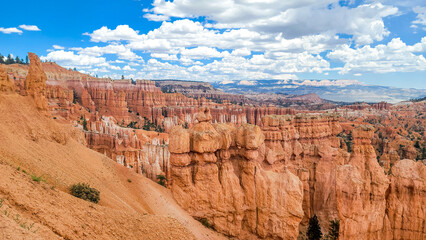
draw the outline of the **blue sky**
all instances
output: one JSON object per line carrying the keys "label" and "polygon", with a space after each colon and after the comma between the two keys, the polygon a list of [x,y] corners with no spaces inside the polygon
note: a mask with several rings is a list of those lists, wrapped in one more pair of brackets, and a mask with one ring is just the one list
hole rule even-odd
{"label": "blue sky", "polygon": [[142,79],[178,79],[211,81],[273,79],[355,79],[365,83],[401,87],[426,88],[426,0],[399,1],[391,0],[372,1],[304,0],[215,0],[138,1],[134,0],[108,1],[92,0],[67,2],[63,1],[24,1],[4,1],[0,31],[0,53],[6,55],[10,53],[23,57],[30,51],[37,53],[42,59],[54,61],[63,66],[94,75],[119,78],[123,75],[129,78]]}

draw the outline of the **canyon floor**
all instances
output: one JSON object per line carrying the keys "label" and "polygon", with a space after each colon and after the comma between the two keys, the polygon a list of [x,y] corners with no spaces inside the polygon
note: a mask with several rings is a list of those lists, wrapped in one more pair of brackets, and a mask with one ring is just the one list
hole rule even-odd
{"label": "canyon floor", "polygon": [[[1,93],[0,98],[0,176],[0,239],[148,239],[222,239],[222,236],[206,228],[178,206],[169,190],[146,178],[116,163],[103,155],[84,146],[84,135],[69,125],[57,123],[48,112],[39,112],[30,97]],[[74,197],[69,194],[69,186],[79,182],[86,182],[100,191],[101,200],[98,205]],[[43,180],[38,182],[31,179],[41,176]]]}

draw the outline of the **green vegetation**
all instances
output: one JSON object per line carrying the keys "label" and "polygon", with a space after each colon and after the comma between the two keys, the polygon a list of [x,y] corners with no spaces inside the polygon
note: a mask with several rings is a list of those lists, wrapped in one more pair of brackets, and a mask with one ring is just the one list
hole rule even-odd
{"label": "green vegetation", "polygon": [[423,98],[412,99],[408,100],[414,102],[418,102],[426,100],[426,97],[421,97]]}
{"label": "green vegetation", "polygon": [[350,132],[347,134],[343,131],[337,135],[339,137],[343,139],[347,147],[348,152],[352,152],[352,144],[353,146],[352,140],[353,140],[352,136],[352,132]]}
{"label": "green vegetation", "polygon": [[176,93],[177,91],[175,89],[174,90],[172,86],[163,86],[162,88],[161,86],[161,91],[164,93]]}
{"label": "green vegetation", "polygon": [[0,55],[0,64],[7,64],[5,65],[12,64],[27,64],[29,63],[28,56],[26,56],[26,60],[22,59],[17,56],[18,57],[13,58],[11,54],[10,54],[5,58],[1,53]]}
{"label": "green vegetation", "polygon": [[156,123],[158,122],[156,121],[153,123],[148,119],[145,117],[144,118],[145,122],[142,128],[144,130],[150,131],[154,131],[162,133],[165,132],[164,125],[160,126]]}
{"label": "green vegetation", "polygon": [[157,175],[157,183],[165,187],[166,187],[167,179],[164,175]]}
{"label": "green vegetation", "polygon": [[[13,215],[10,214],[12,213],[11,209],[6,207],[6,209],[2,211],[6,217],[13,219],[18,225],[25,229],[34,233],[35,233],[39,230],[38,229],[34,230],[33,231],[34,223],[28,224],[25,220],[25,223],[19,214]],[[0,199],[0,208],[2,208],[4,203],[4,198]]]}
{"label": "green vegetation", "polygon": [[100,199],[100,193],[97,189],[93,188],[91,188],[89,184],[83,183],[79,183],[73,185],[70,190],[71,195],[72,195],[78,198],[89,201],[94,203],[98,203]]}
{"label": "green vegetation", "polygon": [[33,181],[40,182],[42,181],[45,182],[47,181],[42,178],[42,175],[37,177],[36,175],[30,175]]}
{"label": "green vegetation", "polygon": [[127,126],[128,128],[139,129],[141,129],[137,126],[138,122],[136,121],[131,121]]}
{"label": "green vegetation", "polygon": [[127,180],[130,184],[132,181],[131,179],[127,179]]}
{"label": "green vegetation", "polygon": [[82,115],[80,118],[80,121],[82,125],[84,130],[87,131],[88,131],[87,124],[87,122],[85,116]]}
{"label": "green vegetation", "polygon": [[195,220],[197,220],[203,225],[208,228],[213,229],[213,225],[209,223],[208,219],[206,218],[198,218]]}
{"label": "green vegetation", "polygon": [[328,233],[325,237],[326,240],[337,240],[339,239],[340,221],[337,219],[330,221],[329,229]]}
{"label": "green vegetation", "polygon": [[319,240],[322,238],[322,234],[321,229],[319,224],[318,219],[316,215],[315,215],[309,220],[309,224],[307,232],[308,240]]}

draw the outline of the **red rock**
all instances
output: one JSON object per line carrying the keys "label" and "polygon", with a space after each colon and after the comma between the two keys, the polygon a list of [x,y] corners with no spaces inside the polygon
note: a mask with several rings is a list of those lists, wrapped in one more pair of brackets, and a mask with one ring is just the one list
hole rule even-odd
{"label": "red rock", "polygon": [[[171,161],[171,188],[173,195],[179,204],[191,214],[196,217],[207,218],[217,231],[242,239],[253,238],[270,238],[295,239],[298,234],[299,223],[303,215],[302,207],[303,187],[299,179],[288,171],[284,170],[279,173],[265,169],[257,159],[262,158],[264,149],[263,135],[259,127],[245,124],[236,130],[233,126],[225,124],[213,124],[203,121],[186,131],[191,132],[191,158],[193,164],[189,165],[187,161],[183,164],[179,161]],[[172,144],[179,141],[173,141],[170,148],[174,148]],[[236,148],[235,141],[240,149]]]}
{"label": "red rock", "polygon": [[36,107],[41,110],[47,110],[48,106],[46,96],[46,83],[47,77],[44,71],[40,60],[36,54],[32,53],[28,53],[30,61],[30,65],[27,76],[25,82],[25,89],[27,94],[33,97]]}
{"label": "red rock", "polygon": [[4,67],[0,66],[0,92],[13,92],[14,90],[14,85],[12,81],[11,82],[8,76],[7,73],[3,68]]}
{"label": "red rock", "polygon": [[390,176],[390,186],[387,192],[387,205],[386,209],[387,215],[390,225],[390,238],[395,239],[426,239],[425,217],[426,215],[426,167],[421,161],[405,160],[400,160],[391,169],[392,172]]}

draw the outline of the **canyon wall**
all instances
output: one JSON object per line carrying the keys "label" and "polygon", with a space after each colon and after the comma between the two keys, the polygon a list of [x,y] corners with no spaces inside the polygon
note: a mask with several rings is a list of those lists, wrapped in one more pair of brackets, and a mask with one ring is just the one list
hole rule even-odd
{"label": "canyon wall", "polygon": [[289,170],[278,173],[264,167],[262,161],[265,153],[264,136],[258,126],[244,124],[237,128],[224,123],[210,124],[211,116],[207,108],[205,111],[197,116],[199,123],[188,131],[179,126],[174,128],[170,134],[171,189],[174,197],[182,207],[195,217],[204,218],[213,225],[216,230],[230,236],[245,239],[260,237],[267,238],[293,239],[297,237],[299,223],[303,216],[302,203],[303,193],[302,182],[293,174]]}
{"label": "canyon wall", "polygon": [[97,114],[94,119],[88,119],[89,127],[85,134],[86,140],[88,147],[105,155],[122,165],[132,169],[136,172],[156,181],[158,175],[169,176],[169,163],[168,138],[167,134],[162,134],[154,132],[150,132],[139,129],[124,128],[115,124],[111,117],[101,117]]}
{"label": "canyon wall", "polygon": [[[49,101],[50,109],[59,113],[64,117],[70,117],[72,114],[70,102],[78,103],[91,113],[97,112],[101,115],[114,117],[117,123],[128,124],[135,121],[142,126],[148,120],[153,123],[164,128],[168,132],[173,126],[181,124],[191,126],[196,123],[195,116],[200,106],[208,106],[211,110],[214,122],[231,122],[238,125],[246,123],[261,125],[261,117],[271,114],[295,114],[294,109],[261,106],[255,105],[241,105],[232,104],[225,100],[223,103],[216,103],[204,97],[194,96],[198,99],[185,96],[180,93],[163,93],[160,87],[156,86],[154,81],[142,80],[113,80],[106,78],[97,78],[71,70],[67,70],[52,62],[40,63],[34,63],[32,68],[44,69],[45,74],[43,76],[47,85],[48,92],[47,97]],[[12,78],[19,92],[26,89],[25,85],[29,85],[25,79],[27,74],[31,74],[27,65],[12,64],[4,66],[11,80]],[[231,96],[230,100],[240,100],[240,96]],[[182,82],[183,85],[191,82]]]}
{"label": "canyon wall", "polygon": [[236,127],[230,124],[212,124],[210,114],[206,108],[197,117],[200,122],[188,130],[178,127],[173,128],[170,134],[171,189],[175,198],[182,207],[195,217],[207,219],[217,231],[240,239],[259,238],[297,239],[299,231],[303,234],[306,230],[309,218],[316,214],[325,234],[330,220],[340,219],[340,239],[423,239],[426,233],[425,224],[425,174],[426,168],[422,163],[409,160],[398,161],[392,168],[392,173],[387,176],[377,161],[375,150],[371,143],[375,130],[369,125],[361,125],[353,129],[352,151],[348,153],[344,140],[336,136],[342,130],[337,116],[328,114],[324,115],[268,116],[263,118],[262,128],[247,124]]}

